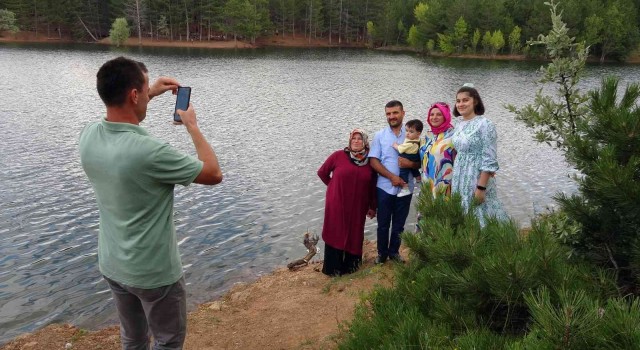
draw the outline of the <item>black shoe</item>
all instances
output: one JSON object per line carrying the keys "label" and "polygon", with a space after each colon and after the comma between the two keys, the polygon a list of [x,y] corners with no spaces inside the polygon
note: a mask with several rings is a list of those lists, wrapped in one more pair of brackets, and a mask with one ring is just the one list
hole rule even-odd
{"label": "black shoe", "polygon": [[393,255],[395,256],[390,256],[390,258],[389,259],[395,262],[404,264],[405,262],[405,260],[399,255]]}
{"label": "black shoe", "polygon": [[387,258],[382,256],[377,256],[374,262],[374,264],[378,265],[380,264],[384,264],[386,262]]}

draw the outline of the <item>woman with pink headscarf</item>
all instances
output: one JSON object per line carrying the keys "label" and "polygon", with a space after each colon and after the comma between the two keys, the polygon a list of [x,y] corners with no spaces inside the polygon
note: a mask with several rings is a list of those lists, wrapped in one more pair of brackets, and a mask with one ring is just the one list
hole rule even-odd
{"label": "woman with pink headscarf", "polygon": [[348,146],[331,154],[320,168],[317,173],[320,178],[327,186],[324,221],[322,233],[322,238],[325,243],[324,262],[322,272],[330,277],[355,272],[359,267],[362,261],[364,234],[365,217],[374,218],[376,213],[376,186],[377,174],[370,165],[368,156],[369,146],[367,133],[360,129],[354,129],[350,134]]}
{"label": "woman with pink headscarf", "polygon": [[450,107],[445,102],[437,102],[431,106],[427,114],[427,123],[430,127],[425,134],[424,142],[421,146],[420,151],[420,156],[422,161],[423,183],[427,183],[434,197],[439,193],[450,197],[451,191],[451,181],[453,173],[453,163],[457,155],[450,137],[453,135],[454,128],[451,122],[451,118]]}

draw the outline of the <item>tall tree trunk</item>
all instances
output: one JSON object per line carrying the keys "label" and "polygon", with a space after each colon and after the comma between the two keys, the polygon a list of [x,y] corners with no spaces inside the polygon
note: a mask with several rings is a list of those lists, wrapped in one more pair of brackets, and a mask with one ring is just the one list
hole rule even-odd
{"label": "tall tree trunk", "polygon": [[141,45],[142,43],[141,27],[140,10],[140,0],[136,0],[135,2],[136,8],[137,30],[138,28],[138,44]]}
{"label": "tall tree trunk", "polygon": [[350,42],[349,29],[349,12],[347,8],[346,12],[345,25],[345,38],[348,44]]}
{"label": "tall tree trunk", "polygon": [[368,34],[367,31],[368,13],[368,1],[370,0],[366,0],[365,5],[365,14],[363,30],[363,41],[364,41]]}
{"label": "tall tree trunk", "polygon": [[309,35],[308,39],[309,45],[311,42],[311,36],[313,21],[313,0],[310,0],[309,19]]}
{"label": "tall tree trunk", "polygon": [[190,31],[189,20],[189,16],[188,11],[187,4],[186,0],[183,1],[183,2],[185,6],[185,10],[186,28],[186,33],[187,39],[185,40],[189,41],[190,39]]}
{"label": "tall tree trunk", "polygon": [[174,40],[173,31],[173,24],[172,17],[173,19],[171,7],[171,2],[169,2],[169,8],[168,12],[169,14],[169,27],[170,31],[169,38],[170,36],[170,41],[172,41]]}
{"label": "tall tree trunk", "polygon": [[87,27],[79,16],[79,14],[77,17],[80,22],[87,32],[93,39],[93,40],[97,42],[98,40],[91,32]]}
{"label": "tall tree trunk", "polygon": [[294,5],[292,7],[292,16],[291,20],[292,28],[292,36],[295,40],[295,0],[294,1]]}
{"label": "tall tree trunk", "polygon": [[342,16],[343,4],[343,0],[340,0],[339,20],[339,28],[338,33],[339,35],[338,40],[338,44],[341,44],[342,42]]}
{"label": "tall tree trunk", "polygon": [[36,40],[38,37],[38,19],[37,4],[37,0],[34,0],[34,10],[35,28],[35,34]]}
{"label": "tall tree trunk", "polygon": [[333,44],[332,43],[332,18],[331,14],[332,6],[332,0],[329,0],[329,8],[327,12],[328,12],[329,16],[328,15],[329,19],[329,45]]}
{"label": "tall tree trunk", "polygon": [[256,0],[254,0],[254,11],[256,15],[254,17],[254,31],[252,32],[251,41],[252,44],[255,44],[256,35],[255,30],[256,27],[257,29],[257,12],[258,14]]}

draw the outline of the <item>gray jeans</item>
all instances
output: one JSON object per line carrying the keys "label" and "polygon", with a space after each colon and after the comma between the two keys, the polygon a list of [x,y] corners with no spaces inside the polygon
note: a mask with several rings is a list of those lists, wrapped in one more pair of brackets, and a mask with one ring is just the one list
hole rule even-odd
{"label": "gray jeans", "polygon": [[149,350],[149,329],[154,339],[153,350],[167,350],[182,349],[186,334],[186,294],[184,277],[173,284],[152,289],[144,289],[131,287],[121,284],[103,276],[110,286],[120,320],[122,350]]}

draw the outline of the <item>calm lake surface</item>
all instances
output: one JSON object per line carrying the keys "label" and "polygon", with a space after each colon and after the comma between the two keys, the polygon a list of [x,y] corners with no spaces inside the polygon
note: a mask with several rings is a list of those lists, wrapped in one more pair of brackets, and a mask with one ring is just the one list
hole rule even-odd
{"label": "calm lake surface", "polygon": [[[104,116],[104,107],[95,90],[95,75],[102,62],[123,54],[146,63],[152,79],[167,74],[192,87],[192,98],[203,132],[217,153],[224,173],[224,183],[214,187],[176,187],[175,219],[191,306],[219,296],[238,281],[249,281],[307,253],[301,243],[302,234],[308,230],[321,234],[325,188],[315,172],[330,153],[346,146],[350,129],[362,127],[371,134],[385,126],[384,104],[393,98],[404,102],[408,119],[424,118],[429,105],[436,101],[454,102],[456,89],[466,82],[473,82],[483,96],[488,116],[498,125],[500,171],[497,178],[499,193],[509,213],[526,227],[531,217],[553,203],[552,196],[559,191],[572,191],[575,187],[569,176],[572,172],[557,151],[533,141],[531,132],[502,107],[507,103],[522,105],[533,101],[539,63],[420,58],[415,55],[358,50],[294,49],[271,49],[248,51],[218,51],[194,49],[133,49],[117,50],[101,46],[0,45],[0,279],[0,343],[53,322],[69,322],[90,329],[116,321],[109,289],[97,270],[98,213],[93,192],[78,161],[77,138],[83,126]],[[153,100],[143,125],[153,135],[188,153],[196,154],[185,130],[170,123],[175,97],[167,93]],[[623,83],[640,80],[640,66],[589,66],[583,88],[596,88],[602,75],[621,75]],[[375,239],[376,221],[367,221],[366,238]],[[412,212],[407,228],[416,221]]]}

